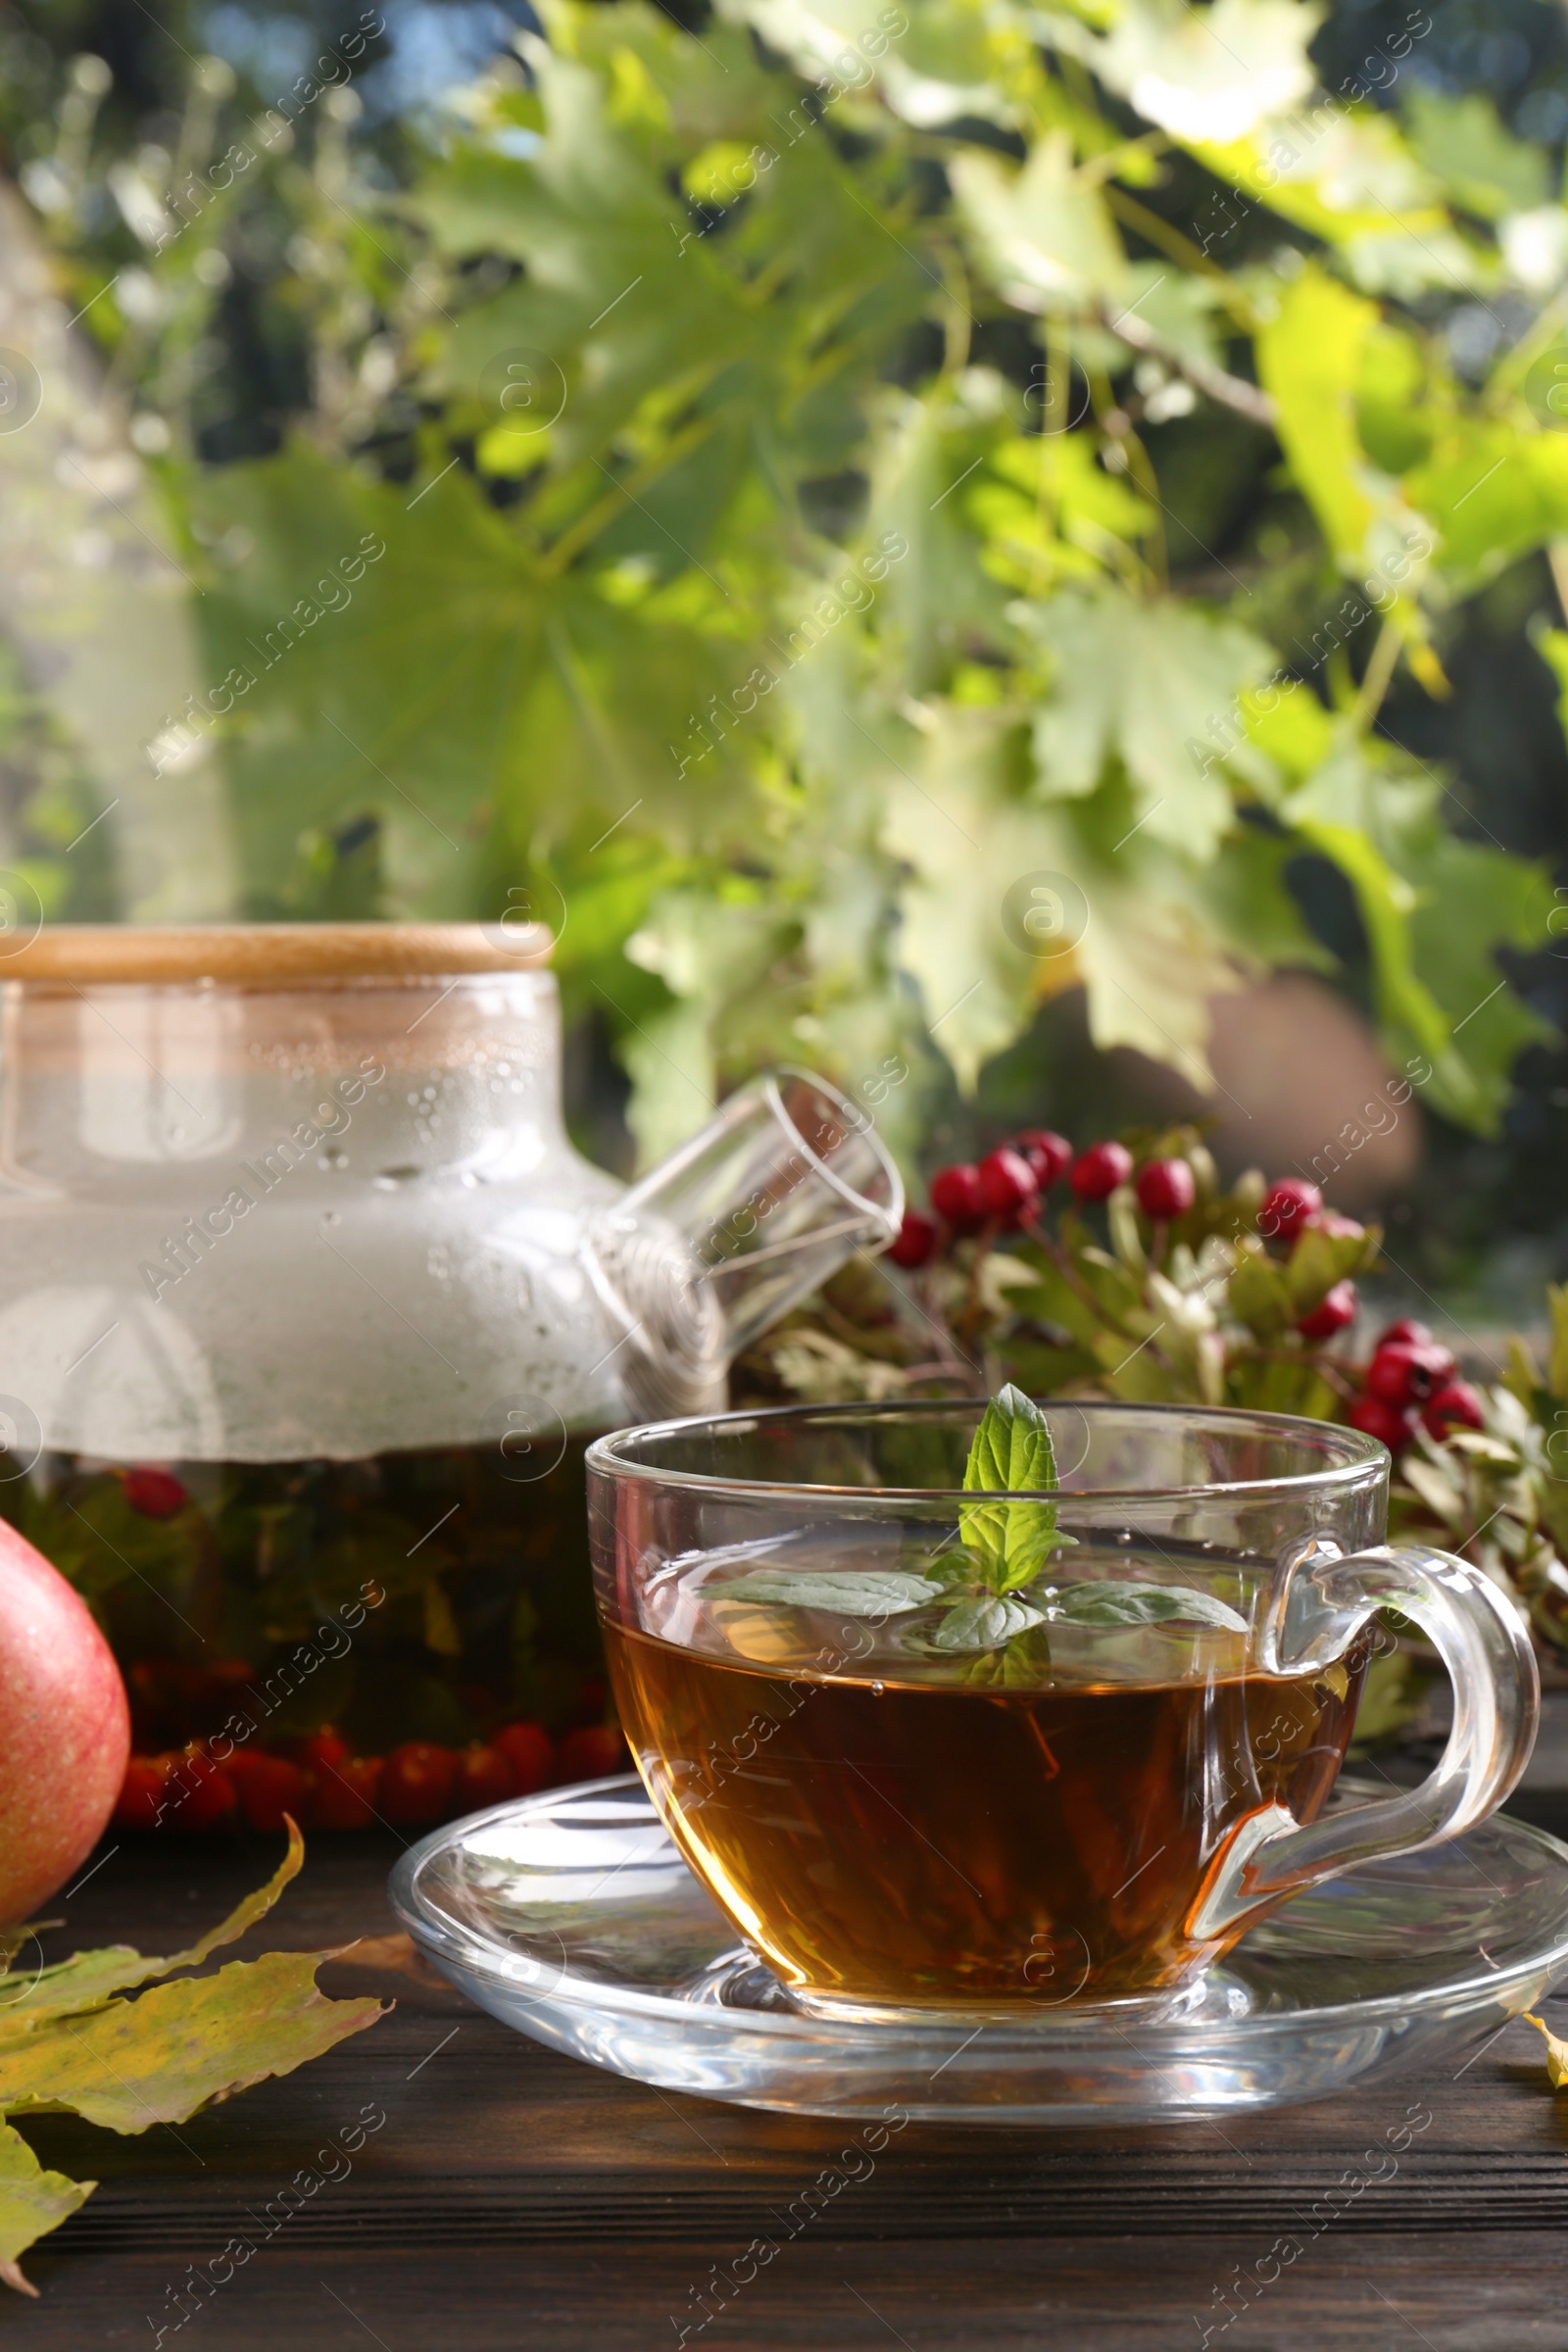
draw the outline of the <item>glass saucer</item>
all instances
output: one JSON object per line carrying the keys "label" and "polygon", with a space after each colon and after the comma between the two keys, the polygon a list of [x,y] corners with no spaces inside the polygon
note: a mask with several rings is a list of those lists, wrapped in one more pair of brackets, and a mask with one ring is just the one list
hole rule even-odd
{"label": "glass saucer", "polygon": [[[1568,1848],[1539,1830],[1500,1814],[1449,1844],[1371,1864],[1294,1899],[1250,1933],[1194,2003],[1155,2017],[1050,2007],[949,2022],[923,2018],[867,2024],[806,2015],[734,1934],[669,1840],[640,1782],[629,1776],[517,1799],[445,1827],[411,1849],[392,1874],[391,1901],[407,1930],[436,1966],[480,2007],[546,2045],[659,2086],[769,2109],[857,2118],[898,2110],[914,2119],[1060,2125],[1190,2120],[1319,2098],[1478,2046],[1568,1971]],[[1345,1781],[1343,1796],[1359,1802],[1376,1792]]]}

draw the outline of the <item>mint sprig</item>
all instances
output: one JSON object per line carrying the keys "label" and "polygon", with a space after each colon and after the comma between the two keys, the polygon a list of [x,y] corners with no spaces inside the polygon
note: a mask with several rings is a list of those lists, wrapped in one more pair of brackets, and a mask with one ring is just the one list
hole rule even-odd
{"label": "mint sprig", "polygon": [[1246,1633],[1248,1619],[1204,1590],[1103,1579],[1053,1587],[1040,1581],[1048,1558],[1077,1541],[1060,1529],[1055,1494],[1059,1479],[1049,1423],[1040,1406],[1010,1383],[987,1404],[964,1466],[963,1492],[982,1498],[960,1504],[958,1544],[920,1564],[918,1572],[770,1568],[754,1572],[722,1587],[725,1597],[828,1610],[841,1616],[889,1618],[942,1603],[942,1614],[932,1629],[905,1639],[929,1656],[968,1657],[970,1677],[1036,1682],[1050,1667],[1049,1627],[1057,1623],[1104,1629],[1183,1621]]}
{"label": "mint sprig", "polygon": [[1059,1530],[1057,1505],[1038,1499],[1039,1494],[1057,1491],[1059,1480],[1049,1423],[1040,1406],[1010,1383],[988,1404],[968,1453],[962,1482],[965,1493],[1026,1492],[1031,1499],[1012,1502],[993,1500],[962,1506],[959,1539],[972,1564],[975,1581],[987,1592],[1001,1597],[1034,1581],[1052,1551],[1076,1541]]}

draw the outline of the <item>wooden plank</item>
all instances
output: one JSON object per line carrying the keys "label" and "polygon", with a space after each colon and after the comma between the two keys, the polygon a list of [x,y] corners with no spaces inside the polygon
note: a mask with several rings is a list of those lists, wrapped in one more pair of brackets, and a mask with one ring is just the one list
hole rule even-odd
{"label": "wooden plank", "polygon": [[[682,2340],[707,2352],[1167,2352],[1200,2351],[1239,2269],[1266,2251],[1269,2239],[1253,2231],[1223,2247],[1136,2234],[1083,2248],[972,2241],[959,2261],[943,2245],[865,2246],[828,2239],[773,2264],[698,2331],[710,2258],[704,2249],[607,2254],[588,2263],[570,2252],[276,2253],[235,2275],[170,2344],[190,2343],[219,2352],[674,2352]],[[1354,2241],[1315,2266],[1299,2262],[1210,2343],[1226,2352],[1568,2352],[1568,2255],[1541,2240],[1495,2231],[1469,2238],[1457,2252],[1422,2236]],[[0,2317],[0,2338],[38,2352],[155,2344],[157,2325],[174,2311],[182,2272],[159,2254],[37,2259],[32,2266],[46,2298]]]}

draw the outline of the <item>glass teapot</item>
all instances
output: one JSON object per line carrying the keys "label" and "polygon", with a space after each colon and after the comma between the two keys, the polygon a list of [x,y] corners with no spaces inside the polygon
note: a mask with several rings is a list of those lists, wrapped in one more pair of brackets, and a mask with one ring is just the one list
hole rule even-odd
{"label": "glass teapot", "polygon": [[582,1455],[591,1437],[623,1423],[718,1405],[730,1357],[858,1250],[886,1247],[903,1215],[900,1180],[863,1112],[810,1074],[784,1069],[738,1092],[691,1142],[628,1192],[576,1154],[561,1123],[559,1011],[547,931],[504,925],[338,924],[143,929],[56,926],[13,947],[0,971],[0,1507],[91,1599],[125,1668],[142,1750],[212,1737],[239,1706],[260,1748],[335,1727],[355,1754],[416,1739],[462,1746],[522,1717],[561,1729],[604,1709],[586,1549]]}

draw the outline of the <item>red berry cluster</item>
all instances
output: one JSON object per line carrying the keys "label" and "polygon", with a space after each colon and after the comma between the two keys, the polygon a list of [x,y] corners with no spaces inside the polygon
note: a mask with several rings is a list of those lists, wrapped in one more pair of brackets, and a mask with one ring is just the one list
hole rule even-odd
{"label": "red berry cluster", "polygon": [[383,1756],[356,1756],[345,1739],[329,1728],[273,1751],[240,1746],[225,1739],[130,1758],[113,1821],[118,1828],[200,1832],[236,1828],[276,1833],[288,1814],[308,1830],[357,1830],[376,1824],[418,1829],[554,1785],[609,1776],[625,1768],[629,1757],[619,1729],[595,1724],[567,1732],[558,1745],[539,1724],[520,1720],[462,1751],[421,1740],[404,1742]]}
{"label": "red berry cluster", "polygon": [[[1157,1230],[1186,1218],[1198,1203],[1198,1185],[1193,1164],[1186,1157],[1154,1157],[1139,1163],[1123,1143],[1104,1139],[1076,1153],[1064,1137],[1049,1131],[1027,1129],[977,1161],[939,1168],[930,1184],[931,1214],[911,1208],[888,1255],[902,1268],[919,1269],[957,1240],[979,1236],[983,1244],[1039,1218],[1046,1196],[1064,1176],[1082,1204],[1105,1200],[1121,1187],[1130,1186],[1139,1208]],[[1347,1418],[1397,1453],[1422,1426],[1438,1440],[1455,1427],[1482,1428],[1484,1408],[1475,1389],[1458,1377],[1455,1359],[1421,1323],[1400,1320],[1384,1330]],[[1335,1238],[1361,1238],[1362,1225],[1326,1207],[1318,1185],[1290,1176],[1272,1183],[1256,1212],[1256,1233],[1291,1255],[1311,1231]],[[1355,1281],[1341,1278],[1295,1326],[1302,1341],[1322,1348],[1353,1325],[1358,1305]],[[1337,1382],[1352,1369],[1341,1360],[1332,1367]]]}
{"label": "red berry cluster", "polygon": [[[1186,1217],[1197,1202],[1197,1180],[1192,1164],[1184,1157],[1155,1157],[1139,1164],[1121,1142],[1102,1139],[1076,1154],[1068,1140],[1050,1130],[1024,1130],[975,1163],[953,1163],[937,1170],[929,1187],[933,1214],[910,1208],[888,1254],[894,1264],[911,1270],[926,1264],[951,1241],[989,1232],[996,1234],[1027,1224],[1040,1213],[1046,1196],[1065,1174],[1076,1200],[1086,1204],[1102,1201],[1130,1182],[1140,1210],[1156,1225]],[[1325,1210],[1317,1186],[1303,1180],[1286,1179],[1273,1186],[1259,1213],[1259,1232],[1294,1244],[1309,1226],[1359,1234],[1361,1227]],[[1326,1338],[1351,1320],[1355,1308],[1353,1285],[1341,1284],[1312,1320],[1322,1324],[1306,1336]]]}
{"label": "red berry cluster", "polygon": [[1414,1437],[1418,1424],[1440,1441],[1454,1427],[1482,1428],[1484,1418],[1481,1398],[1473,1387],[1458,1377],[1453,1353],[1436,1342],[1429,1328],[1416,1320],[1398,1320],[1380,1333],[1366,1373],[1364,1392],[1353,1400],[1347,1416],[1351,1426],[1379,1440],[1396,1453]]}
{"label": "red berry cluster", "polygon": [[[1325,1208],[1320,1189],[1308,1179],[1285,1178],[1272,1184],[1257,1212],[1257,1230],[1264,1239],[1281,1239],[1290,1252],[1308,1231],[1319,1231],[1331,1237],[1359,1237],[1365,1229],[1357,1222]],[[1296,1324],[1300,1336],[1315,1345],[1323,1345],[1353,1324],[1358,1302],[1355,1283],[1348,1277],[1333,1285],[1315,1308]]]}
{"label": "red berry cluster", "polygon": [[[927,1264],[949,1241],[991,1231],[998,1233],[1026,1225],[1039,1214],[1046,1196],[1065,1175],[1076,1198],[1085,1203],[1102,1200],[1134,1177],[1134,1156],[1121,1142],[1101,1140],[1076,1155],[1070,1142],[1052,1130],[1021,1131],[975,1163],[958,1162],[938,1169],[929,1187],[932,1214],[911,1208],[888,1253],[893,1263],[911,1270]],[[1184,1216],[1196,1200],[1196,1181],[1191,1166],[1182,1158],[1149,1160],[1137,1173],[1136,1192],[1140,1206],[1152,1219],[1166,1220]]]}

